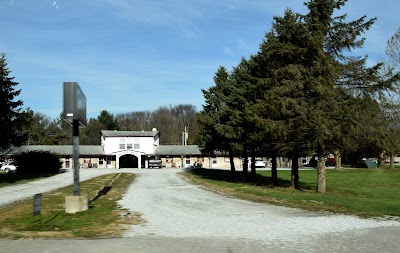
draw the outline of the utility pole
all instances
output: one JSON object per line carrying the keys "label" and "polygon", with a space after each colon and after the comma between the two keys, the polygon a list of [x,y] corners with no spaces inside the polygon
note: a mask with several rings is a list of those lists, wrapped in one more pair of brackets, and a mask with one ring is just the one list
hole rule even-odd
{"label": "utility pole", "polygon": [[187,127],[185,125],[185,145],[187,145],[188,135]]}
{"label": "utility pole", "polygon": [[185,125],[184,132],[182,132],[182,143],[183,147],[185,145],[187,145],[188,135],[187,127]]}

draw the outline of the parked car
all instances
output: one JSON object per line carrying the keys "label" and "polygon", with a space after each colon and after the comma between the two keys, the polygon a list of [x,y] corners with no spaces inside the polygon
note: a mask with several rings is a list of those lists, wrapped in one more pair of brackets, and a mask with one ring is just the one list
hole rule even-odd
{"label": "parked car", "polygon": [[16,166],[12,163],[8,163],[6,164],[2,164],[0,168],[0,170],[5,172],[7,173],[12,172],[17,170],[17,166]]}
{"label": "parked car", "polygon": [[256,157],[255,160],[255,167],[258,168],[264,168],[266,167],[266,163],[265,162],[262,158],[258,157]]}
{"label": "parked car", "polygon": [[149,156],[148,159],[148,168],[160,168],[161,170],[162,166],[162,161],[160,157],[158,156]]}

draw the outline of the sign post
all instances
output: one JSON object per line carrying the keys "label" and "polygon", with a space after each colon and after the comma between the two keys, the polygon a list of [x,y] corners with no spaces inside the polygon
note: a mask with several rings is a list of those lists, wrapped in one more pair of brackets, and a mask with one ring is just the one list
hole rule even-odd
{"label": "sign post", "polygon": [[86,126],[86,98],[77,82],[64,82],[63,85],[64,106],[63,115],[64,120],[71,124],[73,128],[73,157],[74,161],[73,178],[73,196],[66,196],[66,213],[74,213],[87,210],[88,208],[88,196],[80,196],[80,190],[79,171],[80,167],[79,158],[79,127],[82,126],[82,127]]}
{"label": "sign post", "polygon": [[33,217],[39,215],[39,220],[36,220],[35,222],[39,221],[41,224],[41,214],[42,198],[42,193],[38,193],[40,194],[35,194],[34,196],[33,213]]}
{"label": "sign post", "polygon": [[42,196],[42,195],[40,192],[39,194],[35,194],[34,197],[33,215],[33,216],[40,215],[41,213]]}
{"label": "sign post", "polygon": [[79,158],[79,124],[78,120],[73,119],[73,153],[74,167],[73,174],[74,172],[73,180],[73,192],[74,196],[79,196],[80,194],[80,188],[79,171],[80,167]]}

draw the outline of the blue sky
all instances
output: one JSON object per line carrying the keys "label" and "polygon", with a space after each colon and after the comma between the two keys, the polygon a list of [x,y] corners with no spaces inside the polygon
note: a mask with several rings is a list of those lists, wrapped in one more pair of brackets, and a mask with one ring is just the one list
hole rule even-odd
{"label": "blue sky", "polygon": [[[224,66],[229,70],[238,64],[241,58],[256,54],[266,32],[270,30],[272,17],[276,15],[281,16],[287,7],[302,13],[306,12],[303,1],[295,0],[213,0],[58,0],[0,0],[0,21],[1,27],[0,52],[6,53],[8,66],[22,91],[19,97],[24,102],[24,106],[45,114],[52,118],[56,118],[62,110],[62,83],[68,81],[78,82],[87,98],[87,117],[97,117],[101,110],[107,110],[114,114],[135,111],[154,110],[161,106],[184,104],[193,104],[200,111],[204,100],[200,89],[207,89],[213,85],[213,76],[219,66]],[[379,18],[372,29],[365,34],[367,40],[363,49],[355,52],[359,55],[369,55],[369,65],[385,59],[385,43],[400,25],[399,15],[400,1],[386,0],[350,0],[340,13],[349,13],[349,19],[357,18],[364,14]]]}

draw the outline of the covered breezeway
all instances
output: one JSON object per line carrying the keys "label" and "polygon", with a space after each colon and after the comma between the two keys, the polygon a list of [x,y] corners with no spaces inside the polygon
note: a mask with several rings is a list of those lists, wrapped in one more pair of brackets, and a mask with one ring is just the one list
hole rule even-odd
{"label": "covered breezeway", "polygon": [[137,168],[141,169],[142,167],[142,156],[144,156],[144,153],[132,150],[122,150],[124,151],[115,152],[114,154],[116,157],[116,167],[119,168]]}
{"label": "covered breezeway", "polygon": [[124,155],[119,158],[119,168],[138,168],[138,159],[137,157],[133,155],[127,154],[128,155]]}

